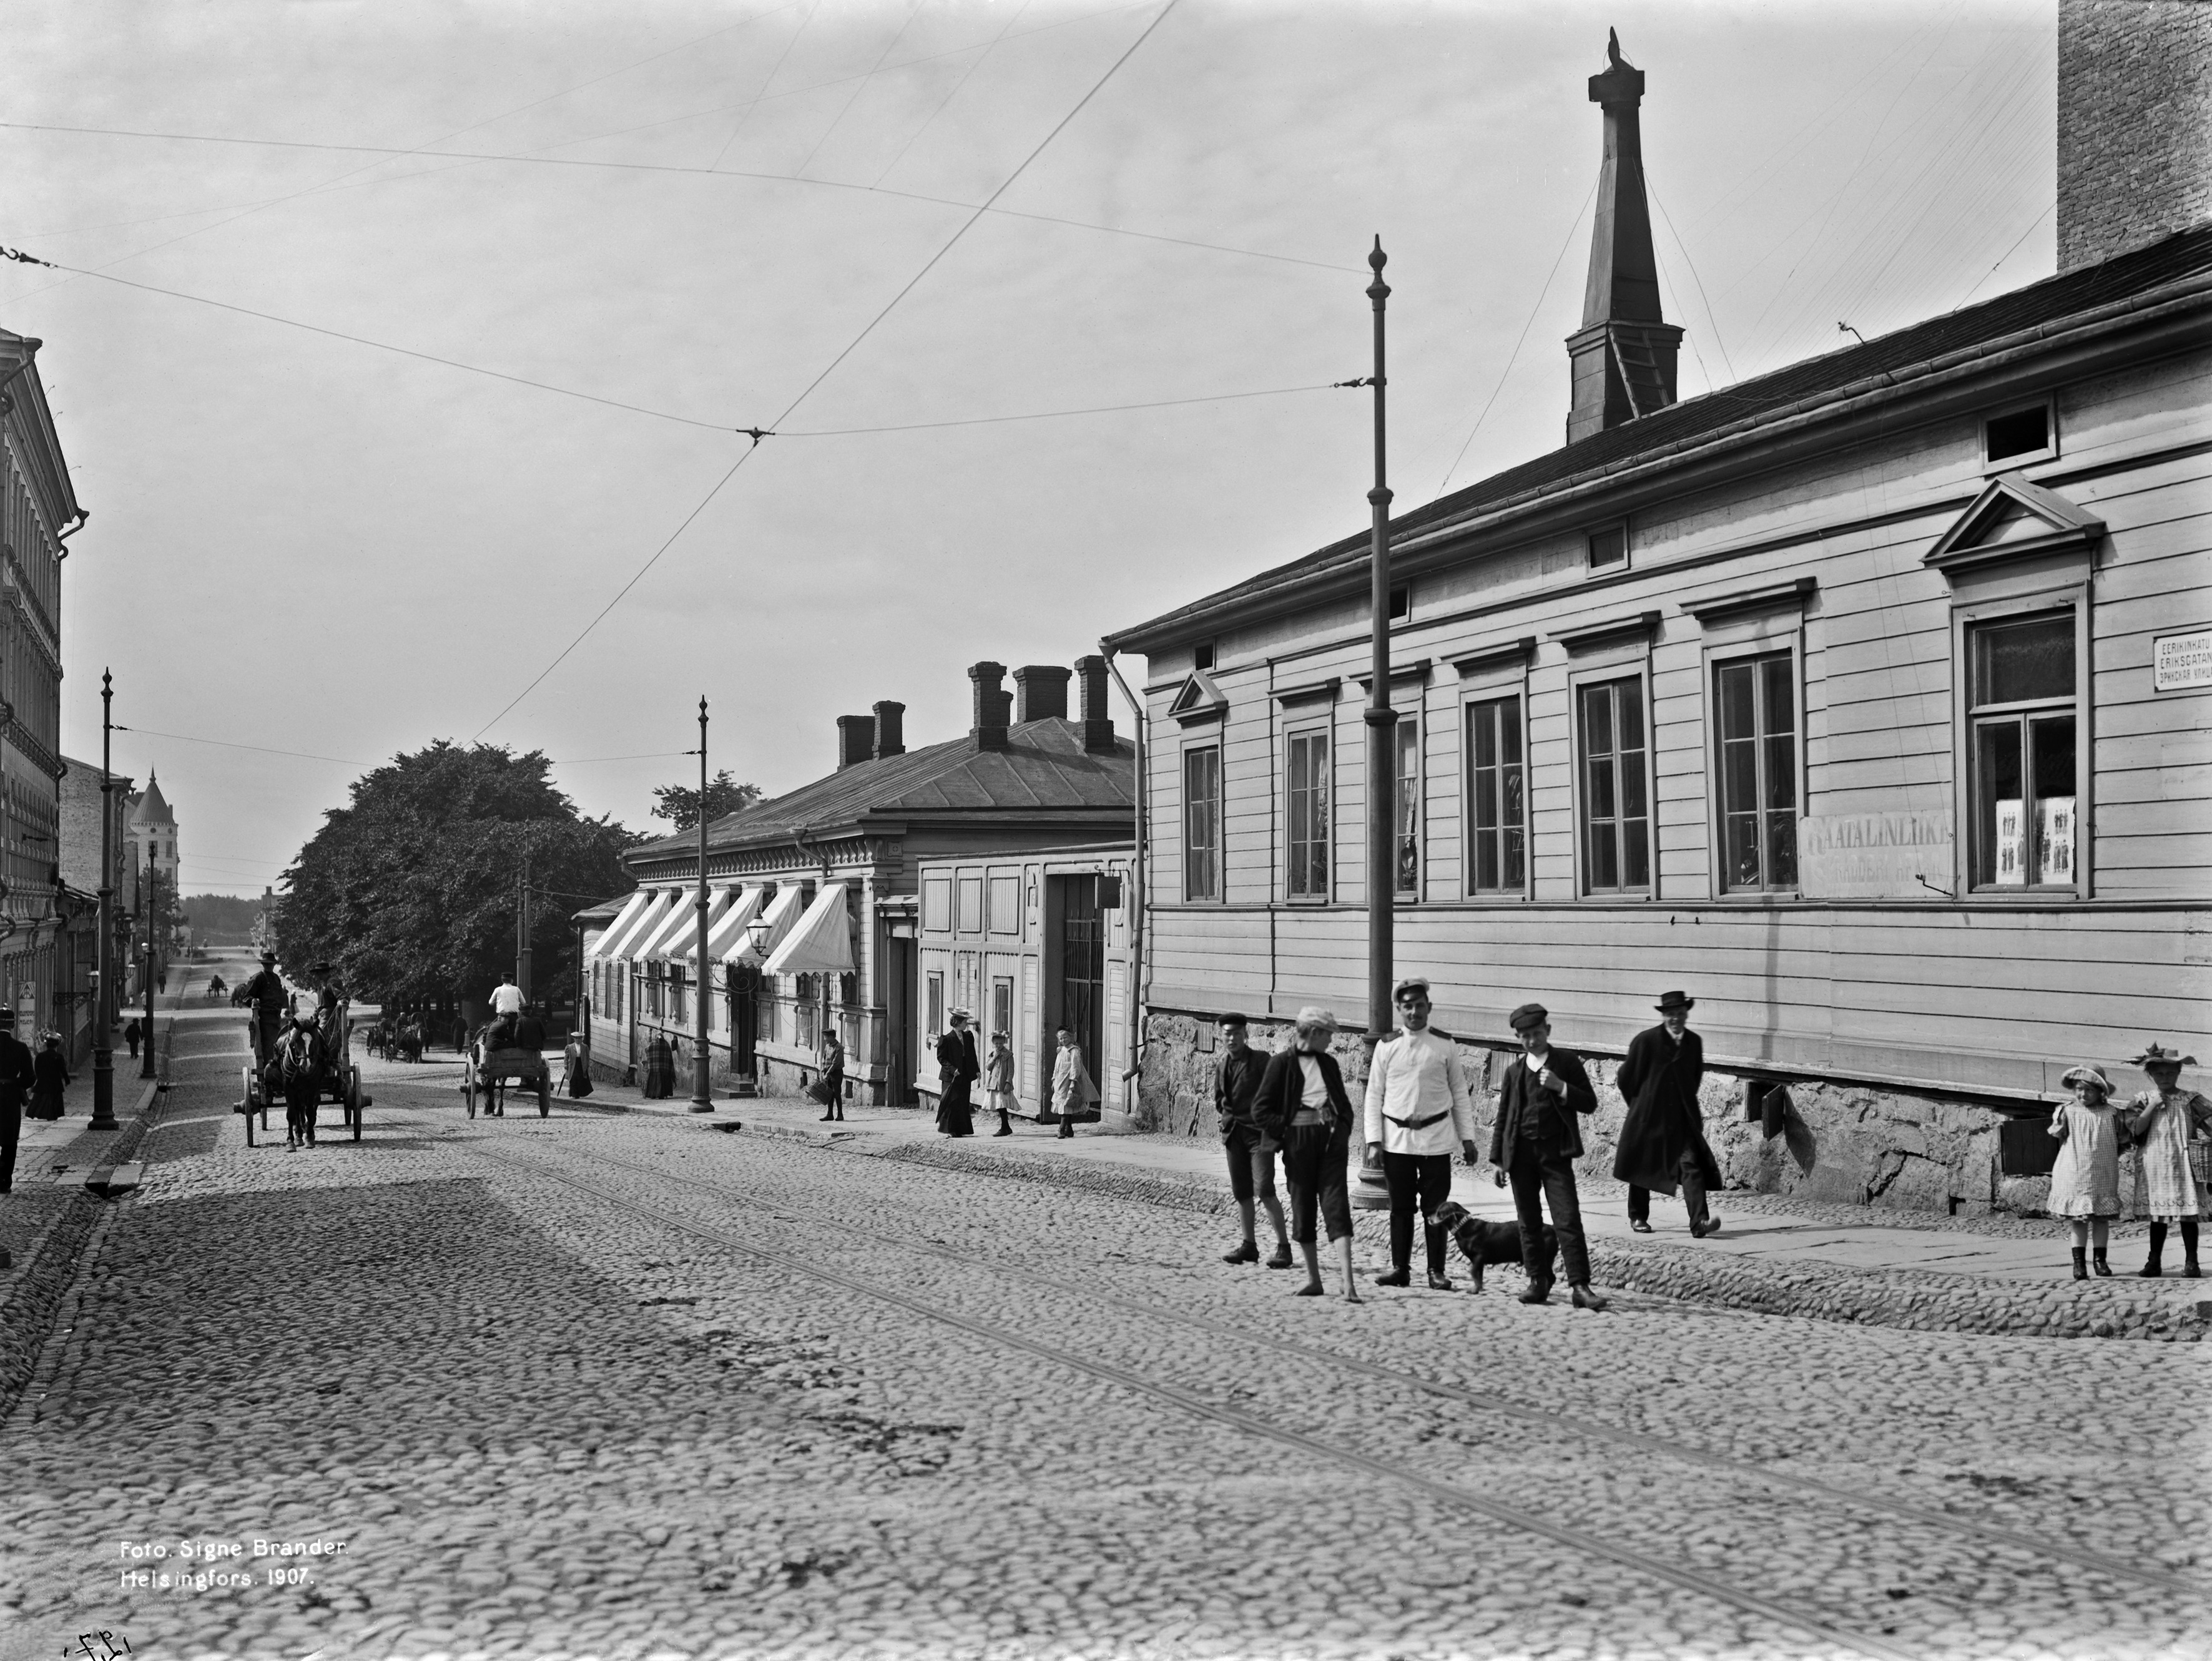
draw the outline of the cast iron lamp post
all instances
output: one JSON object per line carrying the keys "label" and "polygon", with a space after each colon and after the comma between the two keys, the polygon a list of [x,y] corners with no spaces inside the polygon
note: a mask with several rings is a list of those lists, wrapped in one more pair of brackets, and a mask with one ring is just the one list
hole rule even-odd
{"label": "cast iron lamp post", "polygon": [[101,859],[100,877],[94,1047],[93,1056],[93,1114],[91,1128],[101,1131],[116,1129],[113,1105],[112,1009],[113,913],[112,780],[111,767],[112,717],[112,672],[102,672]]}
{"label": "cast iron lamp post", "polygon": [[696,896],[696,947],[698,967],[696,988],[694,1086],[690,1110],[697,1114],[714,1111],[710,1084],[709,1016],[710,1012],[708,948],[709,901],[708,881],[708,701],[703,694],[699,703],[699,728],[700,788],[697,804],[698,865]]}

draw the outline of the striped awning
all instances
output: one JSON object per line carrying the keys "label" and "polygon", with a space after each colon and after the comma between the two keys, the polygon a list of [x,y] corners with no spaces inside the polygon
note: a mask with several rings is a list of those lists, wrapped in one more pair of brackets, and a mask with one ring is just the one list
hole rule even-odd
{"label": "striped awning", "polygon": [[741,888],[717,920],[711,922],[708,944],[708,956],[710,961],[726,962],[732,961],[732,954],[747,943],[747,927],[761,910],[766,894],[764,886],[749,883]]}
{"label": "striped awning", "polygon": [[[696,889],[682,895],[676,908],[678,920],[673,927],[665,931],[651,949],[650,956],[655,960],[672,961],[687,960],[696,955],[698,933]],[[708,925],[710,936],[714,923],[727,906],[732,891],[727,887],[709,887],[708,896]]]}
{"label": "striped awning", "polygon": [[763,967],[764,974],[848,973],[854,972],[846,882],[825,884],[803,916],[773,949]]}
{"label": "striped awning", "polygon": [[596,955],[605,960],[632,957],[634,947],[665,918],[669,894],[662,890],[643,891],[644,907],[627,915],[601,942]]}
{"label": "striped awning", "polygon": [[[765,913],[769,929],[766,952],[770,956],[799,918],[802,912],[803,889],[794,884],[781,887]],[[724,962],[761,966],[763,955],[754,949],[749,931],[733,942],[725,953]]]}

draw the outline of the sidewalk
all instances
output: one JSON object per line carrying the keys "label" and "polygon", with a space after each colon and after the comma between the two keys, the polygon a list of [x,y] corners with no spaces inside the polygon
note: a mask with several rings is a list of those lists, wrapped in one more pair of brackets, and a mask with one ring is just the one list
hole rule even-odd
{"label": "sidewalk", "polygon": [[[1692,1241],[1678,1201],[1654,1198],[1651,1235],[1631,1232],[1620,1184],[1585,1179],[1580,1184],[1593,1272],[1599,1285],[1763,1312],[1935,1330],[2069,1337],[2201,1339],[2212,1326],[2212,1282],[2180,1279],[2179,1241],[2169,1241],[2166,1280],[2136,1279],[2145,1245],[2140,1224],[2114,1228],[2112,1279],[2075,1282],[2064,1223],[2001,1218],[1960,1228],[1918,1215],[1796,1205],[1778,1197],[1722,1190],[1711,1197],[1722,1231]],[[1234,1215],[1219,1144],[1211,1137],[1106,1131],[1088,1125],[1064,1141],[1055,1127],[1015,1120],[1012,1137],[994,1137],[990,1115],[979,1113],[973,1139],[939,1137],[929,1113],[915,1108],[848,1107],[843,1122],[824,1124],[816,1104],[791,1097],[717,1098],[713,1113],[693,1114],[684,1096],[649,1102],[635,1090],[600,1085],[587,1100],[562,1105],[684,1119],[700,1126],[805,1142],[845,1152],[1106,1191],[1158,1204]],[[1451,1197],[1479,1217],[1511,1221],[1513,1199],[1483,1168],[1455,1170]],[[1385,1256],[1380,1210],[1354,1214],[1370,1261]]]}

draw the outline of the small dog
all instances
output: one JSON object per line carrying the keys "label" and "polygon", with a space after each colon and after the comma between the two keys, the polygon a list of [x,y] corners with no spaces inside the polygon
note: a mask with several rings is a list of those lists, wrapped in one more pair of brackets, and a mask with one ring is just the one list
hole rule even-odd
{"label": "small dog", "polygon": [[[1447,1200],[1432,1213],[1435,1224],[1447,1231],[1471,1266],[1474,1293],[1483,1291],[1485,1268],[1493,1264],[1522,1264],[1522,1234],[1517,1222],[1486,1221],[1474,1216],[1455,1202]],[[1558,1253],[1556,1236],[1550,1224],[1544,1225],[1540,1236],[1547,1282],[1556,1279]]]}

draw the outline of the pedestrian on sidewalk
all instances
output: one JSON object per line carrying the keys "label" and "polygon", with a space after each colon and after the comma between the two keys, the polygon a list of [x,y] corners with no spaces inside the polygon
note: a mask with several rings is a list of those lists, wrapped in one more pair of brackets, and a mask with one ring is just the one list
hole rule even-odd
{"label": "pedestrian on sidewalk", "polygon": [[2110,1221],[2120,1215],[2118,1155],[2121,1133],[2109,1078],[2100,1068],[2084,1064],[2068,1071],[2061,1082],[2074,1090],[2074,1100],[2055,1108],[2047,1131],[2061,1143],[2054,1164],[2047,1203],[2051,1215],[2068,1219],[2071,1229],[2073,1279],[2090,1277],[2086,1258],[2094,1237],[2094,1274],[2110,1276],[2107,1252]]}
{"label": "pedestrian on sidewalk", "polygon": [[1401,1030],[1375,1046],[1364,1102],[1364,1137],[1370,1162],[1380,1158],[1389,1191],[1391,1269],[1376,1284],[1403,1288],[1409,1284],[1413,1214],[1418,1205],[1424,1228],[1427,1283],[1431,1289],[1452,1290],[1445,1272],[1446,1234],[1435,1221],[1436,1209],[1450,1198],[1453,1147],[1455,1143],[1470,1167],[1479,1162],[1473,1112],[1456,1045],[1430,1029],[1431,986],[1425,977],[1399,980],[1392,993]]}
{"label": "pedestrian on sidewalk", "polygon": [[1328,1049],[1337,1028],[1334,1015],[1326,1009],[1309,1005],[1298,1012],[1294,1047],[1270,1057],[1254,1104],[1255,1119],[1266,1137],[1279,1145],[1291,1202],[1291,1232],[1304,1258],[1308,1279],[1294,1295],[1320,1296],[1324,1290],[1316,1240],[1317,1222],[1325,1229],[1338,1261],[1347,1302],[1362,1302],[1356,1288],[1346,1166],[1354,1115],[1343,1087],[1340,1069]]}
{"label": "pedestrian on sidewalk", "polygon": [[998,1116],[999,1125],[994,1137],[1012,1137],[1011,1116],[1017,1105],[1013,1089],[1015,1061],[1006,1032],[995,1031],[990,1034],[992,1049],[985,1066],[985,1085],[988,1106]]}
{"label": "pedestrian on sidewalk", "polygon": [[974,1134],[971,1100],[972,1084],[981,1075],[974,1035],[967,1028],[973,1016],[964,1009],[955,1009],[950,1015],[948,1029],[935,1046],[939,1070],[940,1097],[935,1124],[939,1133],[952,1137],[963,1137]]}
{"label": "pedestrian on sidewalk", "polygon": [[131,1058],[135,1059],[137,1056],[142,1033],[140,1021],[135,1017],[126,1024],[124,1034]]}
{"label": "pedestrian on sidewalk", "polygon": [[1256,1241],[1256,1208],[1263,1203],[1276,1236],[1275,1250],[1267,1261],[1270,1269],[1289,1269],[1293,1258],[1274,1180],[1277,1144],[1261,1131],[1255,1116],[1255,1104],[1269,1059],[1249,1046],[1248,1018],[1239,1013],[1221,1015],[1217,1027],[1223,1054],[1215,1071],[1215,1100],[1218,1128],[1228,1164],[1232,1195],[1239,1211],[1243,1231],[1241,1245],[1224,1256],[1224,1262],[1237,1264],[1261,1261]]}
{"label": "pedestrian on sidewalk", "polygon": [[1573,1053],[1551,1046],[1547,1009],[1531,1002],[1514,1009],[1508,1021],[1522,1046],[1522,1054],[1506,1069],[1490,1154],[1498,1186],[1510,1183],[1521,1231],[1524,1265],[1530,1284],[1519,1300],[1531,1305],[1546,1303],[1553,1282],[1543,1234],[1546,1206],[1576,1307],[1602,1311],[1606,1301],[1593,1291],[1572,1161],[1583,1153],[1578,1116],[1595,1112],[1596,1100],[1583,1062]]}
{"label": "pedestrian on sidewalk", "polygon": [[2162,1252],[2169,1225],[2179,1223],[2185,1257],[2184,1276],[2198,1278],[2198,1220],[2205,1207],[2206,1134],[2212,1126],[2212,1103],[2197,1093],[2179,1088],[2180,1069],[2196,1059],[2154,1043],[2133,1060],[2149,1077],[2154,1088],[2133,1097],[2128,1131],[2138,1144],[2134,1213],[2152,1218],[2148,1258],[2139,1277],[2162,1276]]}
{"label": "pedestrian on sidewalk", "polygon": [[592,1085],[589,1072],[588,1058],[580,1034],[572,1030],[564,1046],[563,1094],[572,1099],[580,1099],[592,1094]]}
{"label": "pedestrian on sidewalk", "polygon": [[817,1052],[817,1063],[820,1073],[814,1088],[817,1100],[825,1104],[825,1112],[821,1117],[823,1121],[842,1121],[842,1093],[844,1049],[837,1033],[825,1027]]}
{"label": "pedestrian on sidewalk", "polygon": [[49,1033],[45,1035],[33,1064],[33,1099],[29,1116],[48,1121],[59,1120],[65,1112],[64,1093],[72,1078],[61,1050],[58,1034]]}
{"label": "pedestrian on sidewalk", "polygon": [[14,1036],[15,1010],[0,1006],[0,1195],[12,1191],[12,1176],[17,1156],[23,1107],[35,1081],[34,1061],[29,1049]]}
{"label": "pedestrian on sidewalk", "polygon": [[1052,1111],[1060,1116],[1060,1135],[1073,1137],[1076,1120],[1090,1116],[1091,1104],[1098,1100],[1098,1087],[1091,1082],[1091,1070],[1083,1064],[1083,1046],[1076,1042],[1074,1028],[1065,1026],[1059,1030],[1060,1053],[1052,1058]]}
{"label": "pedestrian on sidewalk", "polygon": [[1695,1001],[1681,991],[1668,991],[1656,1006],[1662,1021],[1632,1039],[1617,1076],[1618,1089],[1629,1105],[1617,1148],[1613,1174],[1628,1185],[1627,1212],[1632,1231],[1650,1234],[1650,1197],[1654,1189],[1673,1196],[1679,1180],[1693,1239],[1718,1232],[1719,1222],[1707,1212],[1707,1191],[1721,1185],[1721,1173],[1703,1131],[1698,1092],[1704,1070],[1701,1038],[1686,1025]]}
{"label": "pedestrian on sidewalk", "polygon": [[675,1070],[673,1053],[665,1035],[656,1031],[647,1043],[645,1059],[645,1075],[642,1094],[646,1099],[659,1100],[673,1096]]}

